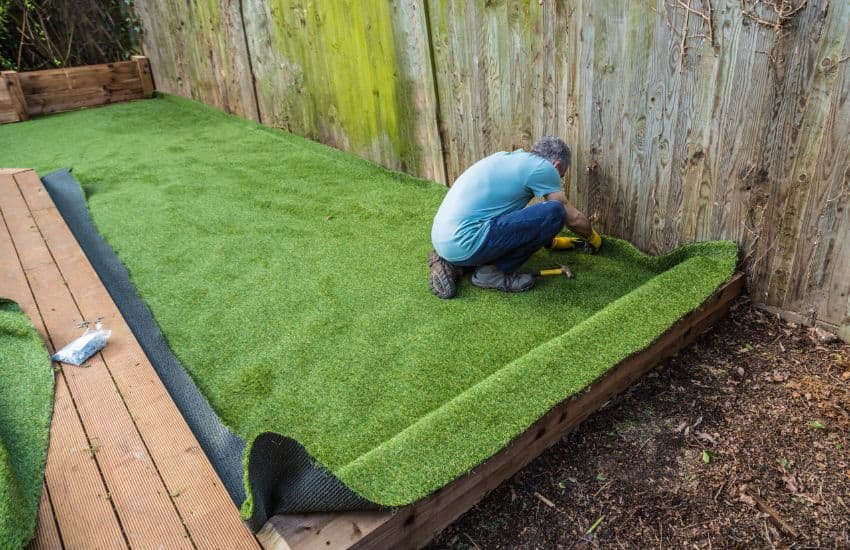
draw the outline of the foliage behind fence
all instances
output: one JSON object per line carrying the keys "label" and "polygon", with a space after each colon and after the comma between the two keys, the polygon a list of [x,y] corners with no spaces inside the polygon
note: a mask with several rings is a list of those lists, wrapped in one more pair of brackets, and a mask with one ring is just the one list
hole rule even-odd
{"label": "foliage behind fence", "polygon": [[131,0],[0,0],[0,69],[24,71],[102,63],[127,59],[133,51],[133,40],[139,28],[138,20],[134,17]]}

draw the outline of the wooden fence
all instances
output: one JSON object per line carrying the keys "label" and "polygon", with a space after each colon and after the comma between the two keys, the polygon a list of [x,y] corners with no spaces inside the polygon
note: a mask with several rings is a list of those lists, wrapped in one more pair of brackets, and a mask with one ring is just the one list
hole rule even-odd
{"label": "wooden fence", "polygon": [[143,56],[134,56],[131,61],[17,73],[13,71],[0,72],[0,123],[27,120],[30,116],[53,113],[151,96],[153,92],[153,82],[148,58]]}
{"label": "wooden fence", "polygon": [[543,133],[564,136],[573,148],[575,161],[570,173],[570,196],[606,233],[624,237],[655,254],[692,240],[730,238],[741,244],[750,292],[755,299],[824,323],[850,336],[850,1],[794,0],[772,3],[744,0],[384,0],[168,1],[136,0],[144,27],[144,46],[153,61],[159,87],[356,153],[386,166],[449,183],[469,164],[491,152],[530,144]]}

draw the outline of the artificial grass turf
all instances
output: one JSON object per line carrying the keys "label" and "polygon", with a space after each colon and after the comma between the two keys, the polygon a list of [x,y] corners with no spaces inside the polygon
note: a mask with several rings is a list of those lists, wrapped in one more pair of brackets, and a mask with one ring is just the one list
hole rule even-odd
{"label": "artificial grass turf", "polygon": [[51,362],[43,343],[27,316],[12,302],[0,298],[0,548],[21,548],[30,540],[35,530],[38,505],[42,487],[53,402],[54,377]]}
{"label": "artificial grass turf", "polygon": [[431,220],[446,190],[441,186],[388,171],[335,150],[228,116],[186,100],[167,97],[64,114],[0,128],[0,165],[32,166],[43,172],[70,164],[83,186],[95,224],[122,259],[176,354],[225,423],[249,442],[266,430],[291,436],[361,496],[384,505],[402,505],[425,496],[496,452],[555,404],[580,391],[624,357],[643,348],[686,313],[696,307],[733,273],[738,248],[729,242],[699,243],[658,258],[647,257],[623,241],[607,238],[601,254],[592,257],[575,252],[541,252],[529,262],[529,269],[565,260],[577,274],[575,280],[545,279],[533,292],[511,295],[461,285],[460,298],[444,302],[431,295],[426,282]]}

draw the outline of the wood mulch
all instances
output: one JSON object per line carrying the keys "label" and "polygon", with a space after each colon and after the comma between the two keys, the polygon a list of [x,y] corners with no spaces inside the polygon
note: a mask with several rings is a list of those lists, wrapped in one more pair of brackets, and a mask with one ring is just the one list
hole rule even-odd
{"label": "wood mulch", "polygon": [[617,398],[437,536],[430,548],[762,548],[850,548],[850,344],[824,341],[822,333],[784,321],[757,308],[743,297],[714,329]]}

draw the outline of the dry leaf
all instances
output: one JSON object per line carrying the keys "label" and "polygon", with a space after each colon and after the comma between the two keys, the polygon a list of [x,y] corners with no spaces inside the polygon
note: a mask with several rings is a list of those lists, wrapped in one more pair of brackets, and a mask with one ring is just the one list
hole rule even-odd
{"label": "dry leaf", "polygon": [[739,500],[744,503],[753,508],[757,507],[756,506],[756,503],[754,499],[747,494],[743,492],[739,494]]}
{"label": "dry leaf", "polygon": [[837,342],[839,340],[837,336],[833,333],[819,327],[814,327],[809,330],[810,338],[814,341],[818,343],[825,344],[829,344]]}
{"label": "dry leaf", "polygon": [[778,383],[787,381],[790,376],[787,372],[777,371],[779,370],[773,370],[771,374],[771,378],[773,382],[777,382]]}
{"label": "dry leaf", "polygon": [[703,432],[696,431],[694,432],[696,436],[696,437],[705,441],[709,442],[714,445],[718,444],[715,438],[708,434]]}

